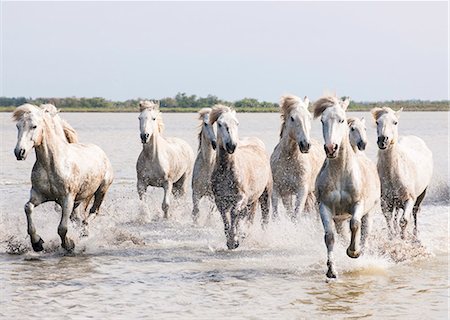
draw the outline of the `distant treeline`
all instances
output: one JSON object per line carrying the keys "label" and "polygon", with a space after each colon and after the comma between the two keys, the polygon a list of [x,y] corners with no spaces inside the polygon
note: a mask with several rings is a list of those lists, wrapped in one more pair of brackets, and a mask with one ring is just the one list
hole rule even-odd
{"label": "distant treeline", "polygon": [[[62,98],[33,98],[17,97],[13,98],[5,97],[0,97],[0,111],[10,111],[16,107],[26,103],[30,103],[38,105],[44,103],[52,103],[58,108],[64,111],[117,112],[129,112],[138,110],[139,101],[144,100],[144,98],[125,100],[127,101],[113,101],[98,97],[90,98],[78,98],[74,97]],[[270,102],[262,101],[252,98],[246,98],[232,102],[220,99],[216,96],[212,95],[205,97],[199,97],[195,95],[188,95],[185,93],[179,93],[174,97],[168,97],[160,99],[152,98],[148,100],[159,100],[162,111],[181,112],[192,112],[205,107],[210,107],[219,103],[231,105],[239,111],[252,112],[271,112],[278,111],[278,104]],[[449,100],[437,101],[405,100],[403,101],[363,102],[350,102],[349,109],[355,111],[365,111],[377,106],[387,106],[396,110],[403,107],[405,111],[449,111]]]}

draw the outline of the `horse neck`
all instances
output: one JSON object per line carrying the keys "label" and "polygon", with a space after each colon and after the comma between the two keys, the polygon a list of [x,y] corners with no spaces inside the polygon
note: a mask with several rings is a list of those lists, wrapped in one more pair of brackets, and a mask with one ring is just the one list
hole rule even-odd
{"label": "horse neck", "polygon": [[216,153],[216,166],[217,166],[222,169],[228,169],[232,170],[234,168],[235,160],[235,153],[231,154],[228,153],[221,145],[221,143],[218,143]]}
{"label": "horse neck", "polygon": [[146,153],[149,158],[153,159],[158,157],[159,149],[160,149],[163,138],[162,137],[157,130],[155,130],[152,135],[148,143],[144,145],[144,149]]}
{"label": "horse neck", "polygon": [[330,170],[346,173],[346,172],[350,171],[353,165],[353,161],[355,158],[355,152],[353,152],[352,147],[350,143],[348,133],[346,133],[341,143],[337,158],[331,159],[327,158],[329,165]]}
{"label": "horse neck", "polygon": [[200,146],[200,151],[202,156],[206,163],[212,163],[214,159],[214,151],[211,146],[209,142],[209,138],[206,133],[205,130],[202,129],[200,136],[199,144]]}
{"label": "horse neck", "polygon": [[379,163],[383,164],[384,171],[389,172],[396,171],[399,164],[398,162],[399,156],[398,157],[399,151],[399,150],[397,146],[397,143],[393,143],[390,147],[384,150],[380,150],[378,151]]}
{"label": "horse neck", "polygon": [[35,148],[36,155],[37,161],[41,163],[45,167],[49,169],[57,166],[59,157],[60,159],[65,153],[66,155],[67,142],[65,138],[63,130],[58,130],[57,124],[54,123],[54,120],[44,119],[44,126],[42,136],[42,141],[40,145]]}

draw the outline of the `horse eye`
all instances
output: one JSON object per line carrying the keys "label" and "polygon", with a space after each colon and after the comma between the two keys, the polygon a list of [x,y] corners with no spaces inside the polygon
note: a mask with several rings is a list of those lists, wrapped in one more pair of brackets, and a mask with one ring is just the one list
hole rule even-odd
{"label": "horse eye", "polygon": [[376,121],[376,125],[379,125],[379,123],[380,122]]}
{"label": "horse eye", "polygon": [[156,120],[156,117],[153,117],[152,119],[153,121]]}
{"label": "horse eye", "polygon": [[394,121],[394,125],[397,125],[399,123],[396,121]]}
{"label": "horse eye", "polygon": [[218,127],[222,127],[223,126],[219,123],[218,122]]}
{"label": "horse eye", "polygon": [[36,129],[37,127],[38,126],[34,125],[33,124],[32,129]]}
{"label": "horse eye", "polygon": [[351,131],[355,131],[355,128],[353,127],[352,126]]}
{"label": "horse eye", "polygon": [[290,117],[291,121],[294,121],[294,118],[292,116]]}

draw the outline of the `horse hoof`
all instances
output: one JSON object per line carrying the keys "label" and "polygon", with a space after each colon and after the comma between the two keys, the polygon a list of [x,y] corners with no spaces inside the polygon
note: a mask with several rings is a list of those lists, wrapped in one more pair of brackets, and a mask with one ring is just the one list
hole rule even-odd
{"label": "horse hoof", "polygon": [[69,252],[72,252],[75,247],[74,241],[68,238],[67,238],[64,245],[63,246],[64,249]]}
{"label": "horse hoof", "polygon": [[32,243],[32,247],[35,252],[38,252],[43,251],[43,247],[42,245],[44,242],[40,237],[37,243]]}
{"label": "horse hoof", "polygon": [[227,242],[227,246],[229,250],[231,250],[235,249],[239,247],[239,241],[232,241],[234,242],[229,243],[231,242]]}
{"label": "horse hoof", "polygon": [[358,258],[360,256],[361,252],[362,251],[356,251],[356,250],[354,251],[349,248],[347,250],[347,255],[351,258]]}
{"label": "horse hoof", "polygon": [[337,277],[336,273],[335,273],[330,269],[329,269],[326,274],[327,278],[334,279],[338,278]]}

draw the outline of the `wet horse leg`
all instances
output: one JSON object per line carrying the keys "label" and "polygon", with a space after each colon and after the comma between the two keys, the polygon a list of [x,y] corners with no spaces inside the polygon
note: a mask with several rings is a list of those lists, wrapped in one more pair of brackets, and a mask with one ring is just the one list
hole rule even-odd
{"label": "wet horse leg", "polygon": [[299,189],[296,195],[295,207],[292,219],[295,222],[297,222],[299,212],[301,215],[304,211],[307,198],[307,194],[308,194],[306,186],[300,188]]}
{"label": "wet horse leg", "polygon": [[417,239],[417,232],[418,234],[417,225],[417,215],[420,210],[421,204],[425,196],[427,189],[426,187],[425,189],[420,195],[417,199],[414,205],[412,213],[413,213],[414,225],[414,235]]}
{"label": "wet horse leg", "polygon": [[164,190],[164,196],[162,205],[162,209],[164,213],[164,218],[167,219],[168,219],[169,215],[169,210],[170,200],[170,196],[172,192],[173,185],[171,181],[166,181],[163,186]]}
{"label": "wet horse leg", "polygon": [[404,210],[403,215],[400,220],[401,235],[402,239],[406,239],[408,226],[410,223],[412,217],[412,213],[415,201],[413,199],[409,199],[405,202],[404,206]]}
{"label": "wet horse leg", "polygon": [[334,223],[332,218],[332,214],[331,210],[327,206],[320,202],[319,209],[320,215],[324,229],[325,234],[324,238],[327,249],[327,265],[328,269],[326,275],[329,278],[336,278],[337,274],[335,269],[334,256],[333,254],[335,238],[334,233]]}
{"label": "wet horse leg", "polygon": [[347,250],[347,255],[352,258],[359,258],[361,251],[360,247],[361,235],[361,219],[363,215],[363,207],[361,203],[356,203],[351,210],[352,217],[350,221],[351,238],[351,242]]}
{"label": "wet horse leg", "polygon": [[279,195],[275,188],[274,187],[272,194],[272,220],[274,221],[278,219],[279,217],[278,211],[278,207]]}
{"label": "wet horse leg", "polygon": [[71,239],[67,237],[67,230],[68,230],[67,226],[70,215],[72,213],[74,205],[74,200],[75,196],[69,195],[63,200],[62,207],[62,214],[60,223],[58,227],[58,233],[61,239],[61,245],[64,249],[68,251],[72,251],[75,247],[74,243]]}
{"label": "wet horse leg", "polygon": [[47,201],[45,197],[38,193],[33,189],[31,189],[29,201],[25,204],[24,209],[26,214],[27,220],[27,230],[31,240],[32,247],[34,251],[38,252],[44,250],[42,245],[44,242],[41,237],[37,234],[32,218],[32,213],[35,207]]}

